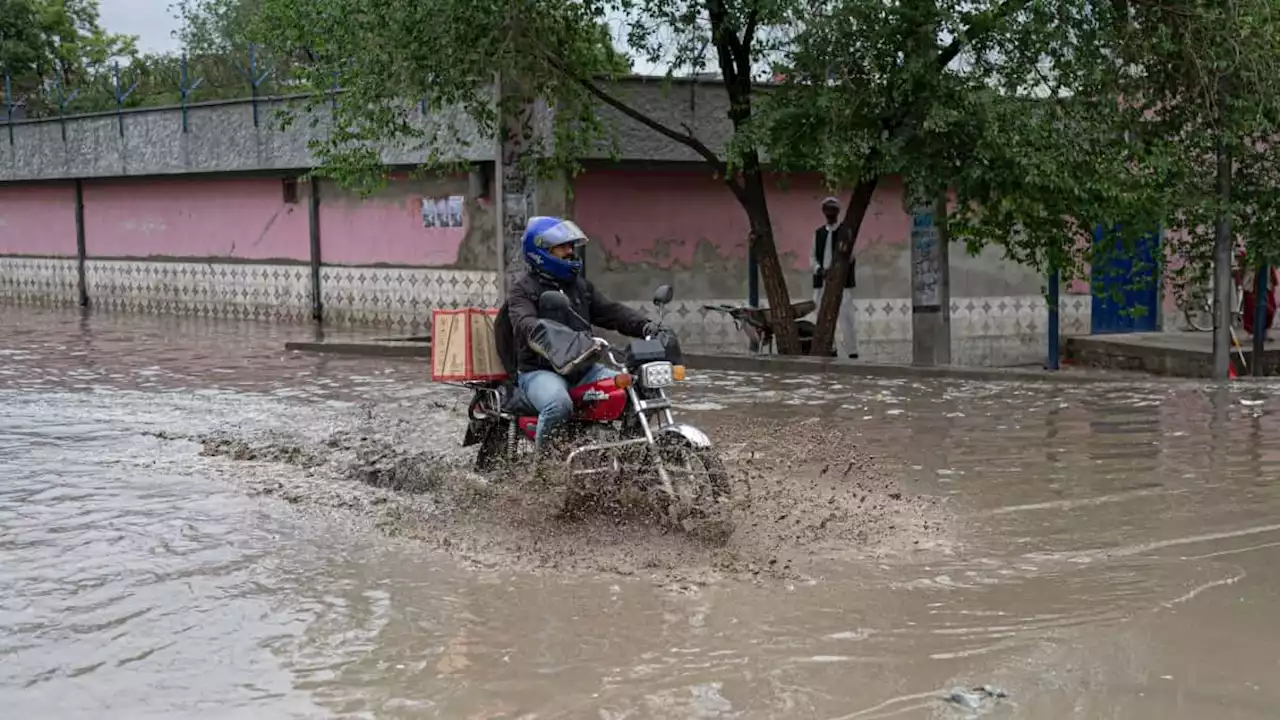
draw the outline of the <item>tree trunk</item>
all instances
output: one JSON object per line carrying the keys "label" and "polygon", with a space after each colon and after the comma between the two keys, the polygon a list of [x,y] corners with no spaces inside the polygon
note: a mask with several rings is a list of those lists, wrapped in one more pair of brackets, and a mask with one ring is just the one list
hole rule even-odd
{"label": "tree trunk", "polygon": [[[751,147],[741,153],[738,181],[725,172],[725,180],[747,213],[751,228],[750,245],[754,252],[770,306],[770,318],[778,351],[783,354],[799,354],[800,348],[784,272],[775,244],[765,188],[764,175],[757,148]],[[760,8],[754,4],[749,12],[752,18],[745,29],[735,26],[725,3],[718,0],[707,0],[706,5],[712,38],[715,45],[724,87],[729,101],[728,116],[737,134],[749,129],[752,113],[752,46],[756,29],[755,17]],[[728,164],[722,164],[722,170],[729,171]],[[709,150],[703,155],[710,159]],[[745,34],[739,39],[739,30]]]}
{"label": "tree trunk", "polygon": [[800,353],[800,346],[791,307],[791,302],[784,272],[774,238],[762,171],[757,160],[753,162],[748,158],[742,177],[742,192],[740,199],[749,218],[751,233],[749,241],[757,259],[761,278],[770,307],[770,321],[774,330],[777,350],[780,354],[793,355]]}
{"label": "tree trunk", "polygon": [[1230,200],[1231,190],[1232,160],[1223,135],[1220,128],[1217,142],[1217,198],[1220,204],[1215,220],[1214,251],[1214,291],[1213,356],[1212,377],[1216,380],[1227,380],[1230,374],[1233,295],[1231,266],[1232,262],[1232,242],[1228,204]]}
{"label": "tree trunk", "polygon": [[[862,182],[854,190],[841,224],[843,231],[839,235],[839,240],[832,252],[832,264],[825,277],[811,354],[817,356],[831,356],[835,332],[839,315],[842,292],[852,261],[857,236],[878,184],[877,178]],[[833,288],[837,290],[833,292],[825,291]]]}

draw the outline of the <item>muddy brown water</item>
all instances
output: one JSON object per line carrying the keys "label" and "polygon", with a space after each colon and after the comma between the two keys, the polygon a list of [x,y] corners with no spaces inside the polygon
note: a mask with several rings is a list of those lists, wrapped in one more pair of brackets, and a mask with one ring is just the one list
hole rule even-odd
{"label": "muddy brown water", "polygon": [[282,353],[284,330],[260,326],[4,308],[0,334],[0,686],[6,717],[57,718],[949,718],[1272,718],[1280,716],[1280,573],[1280,430],[1272,388],[1158,384],[1088,386],[837,379],[698,372],[679,396],[686,417],[721,438],[736,476],[751,492],[736,535],[724,547],[702,547],[627,518],[596,518],[573,525],[550,520],[536,494],[457,471],[458,391],[428,384],[422,364]]}

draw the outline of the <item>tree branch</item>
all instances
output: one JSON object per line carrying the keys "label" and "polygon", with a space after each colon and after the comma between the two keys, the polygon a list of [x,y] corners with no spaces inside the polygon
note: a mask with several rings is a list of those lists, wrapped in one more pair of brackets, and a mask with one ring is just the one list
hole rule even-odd
{"label": "tree branch", "polygon": [[[937,71],[942,72],[973,39],[988,31],[996,23],[1028,6],[1032,0],[1005,0],[1002,4],[991,10],[977,14],[967,27],[958,34],[937,56]],[[890,134],[897,132],[920,108],[915,104],[903,102],[899,98],[892,104],[896,109],[883,116],[880,121],[882,132]]]}
{"label": "tree branch", "polygon": [[1021,10],[1030,4],[1030,0],[1006,0],[1001,5],[991,10],[977,14],[967,27],[963,30],[942,50],[937,59],[939,70],[943,70],[955,59],[971,40],[988,31],[991,26]]}
{"label": "tree branch", "polygon": [[743,77],[751,78],[751,55],[759,20],[761,0],[754,0],[748,13],[742,39],[738,46],[740,53],[738,60],[738,71]]}
{"label": "tree branch", "polygon": [[728,18],[722,3],[718,0],[710,0],[706,3],[712,43],[717,48],[717,56],[724,82],[729,86],[735,85],[737,81],[737,58],[739,54],[740,45],[736,36],[728,26]]}
{"label": "tree branch", "polygon": [[691,149],[700,156],[720,174],[736,196],[741,192],[741,187],[727,172],[727,164],[712,150],[704,143],[694,136],[688,125],[683,125],[685,132],[681,133],[653,119],[602,89],[589,79],[572,72],[556,59],[548,56],[548,62],[560,72],[579,85],[594,97],[627,117],[664,136]]}

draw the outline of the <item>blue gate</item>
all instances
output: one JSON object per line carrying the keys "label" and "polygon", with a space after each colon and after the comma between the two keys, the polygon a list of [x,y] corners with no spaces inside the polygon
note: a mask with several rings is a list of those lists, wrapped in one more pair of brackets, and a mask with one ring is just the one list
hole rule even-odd
{"label": "blue gate", "polygon": [[[1091,333],[1098,334],[1149,332],[1158,330],[1161,305],[1161,279],[1159,273],[1158,253],[1160,248],[1160,232],[1144,236],[1131,247],[1111,247],[1094,256],[1091,271],[1092,306],[1091,311]],[[1095,250],[1103,247],[1103,228],[1099,224],[1094,231]]]}

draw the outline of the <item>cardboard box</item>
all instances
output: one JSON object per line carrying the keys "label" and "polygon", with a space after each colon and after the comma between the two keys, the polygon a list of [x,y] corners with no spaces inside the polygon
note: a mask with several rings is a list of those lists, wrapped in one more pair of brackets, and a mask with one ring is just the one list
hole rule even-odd
{"label": "cardboard box", "polygon": [[507,377],[496,349],[495,334],[495,322],[498,312],[496,308],[465,308],[456,310],[434,310],[432,320],[431,356],[433,381],[486,381],[501,380]]}

